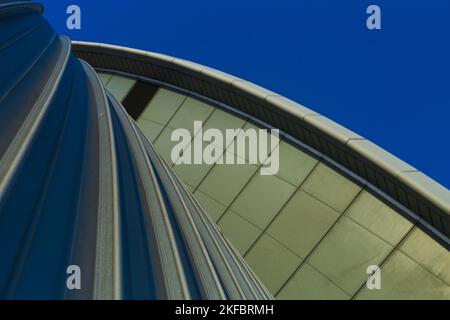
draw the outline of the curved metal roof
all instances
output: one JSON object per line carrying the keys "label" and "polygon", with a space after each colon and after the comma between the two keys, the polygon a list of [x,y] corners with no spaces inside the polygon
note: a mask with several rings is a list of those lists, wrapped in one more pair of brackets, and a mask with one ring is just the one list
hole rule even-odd
{"label": "curved metal roof", "polygon": [[[0,5],[0,185],[0,297],[7,298],[186,299],[190,298],[269,299],[271,295],[254,274],[262,256],[271,261],[283,248],[264,231],[249,254],[253,271],[237,251],[224,238],[216,225],[158,152],[158,146],[150,143],[120,103],[103,85],[93,68],[155,83],[220,107],[266,127],[280,127],[283,138],[317,156],[311,178],[331,167],[359,185],[352,192],[353,210],[331,214],[339,217],[328,231],[309,260],[293,261],[292,281],[299,276],[314,287],[314,277],[322,277],[313,267],[328,276],[336,267],[323,252],[336,252],[336,242],[341,241],[339,249],[348,252],[345,242],[371,239],[381,246],[387,285],[397,294],[396,268],[410,270],[400,283],[411,282],[411,277],[424,274],[432,285],[425,294],[448,297],[448,252],[409,224],[407,234],[392,242],[393,248],[368,229],[365,237],[346,237],[349,228],[363,232],[363,228],[350,221],[350,214],[356,220],[372,201],[366,189],[396,208],[391,217],[398,212],[414,215],[414,221],[449,247],[449,191],[421,173],[360,136],[303,106],[243,80],[197,64],[163,55],[108,45],[74,42],[57,36],[41,16],[42,6],[27,2]],[[300,202],[292,211],[300,218],[299,208],[313,203],[331,212],[332,208],[309,196],[306,187],[293,197]],[[82,272],[82,290],[69,290],[66,285],[69,265],[78,265]],[[350,278],[349,271],[335,276],[342,288],[350,287],[342,278]],[[289,297],[289,291],[297,291],[288,281],[279,297]],[[275,274],[274,265],[266,263],[264,273]],[[278,225],[278,234],[286,234],[286,229]],[[354,285],[361,285],[360,269]],[[305,221],[304,228],[313,228],[311,221]],[[71,50],[89,64],[73,57]],[[272,249],[257,248],[262,242]],[[351,267],[359,258],[345,263]],[[338,187],[342,187],[342,180],[336,179]],[[309,177],[305,184],[312,188]],[[300,210],[316,214],[320,211]]]}
{"label": "curved metal roof", "polygon": [[[146,139],[118,101],[107,92],[91,66],[71,55],[71,43],[66,37],[58,37],[41,15],[42,7],[32,3],[0,4],[0,137],[0,297],[25,299],[92,299],[271,299],[270,295],[242,258],[220,233],[217,227]],[[72,290],[66,286],[67,270],[73,264],[81,269],[81,289]]]}
{"label": "curved metal roof", "polygon": [[73,51],[77,56],[87,61],[98,70],[113,71],[139,79],[158,81],[167,86],[185,90],[211,100],[216,103],[231,107],[233,111],[253,117],[269,126],[279,128],[287,138],[293,138],[325,156],[332,163],[365,184],[401,209],[413,213],[417,218],[422,226],[449,247],[450,225],[450,191],[421,172],[368,140],[325,117],[295,102],[249,82],[202,65],[161,54],[106,44],[73,41]]}

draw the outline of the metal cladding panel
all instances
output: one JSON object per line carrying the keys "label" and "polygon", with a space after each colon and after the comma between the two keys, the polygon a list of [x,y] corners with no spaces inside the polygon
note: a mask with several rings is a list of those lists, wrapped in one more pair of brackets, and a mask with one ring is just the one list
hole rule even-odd
{"label": "metal cladding panel", "polygon": [[[236,251],[223,237],[216,226],[159,155],[118,101],[106,91],[92,67],[71,55],[70,40],[58,37],[40,15],[42,8],[32,2],[0,5],[0,178],[0,298],[21,299],[268,299],[272,297]],[[69,289],[67,282],[73,265],[81,269],[81,289]]]}
{"label": "metal cladding panel", "polygon": [[[421,219],[420,226],[449,246],[450,205],[450,192],[445,188],[394,156],[362,137],[307,108],[277,94],[235,77],[216,70],[187,61],[155,53],[99,43],[74,42],[73,52],[79,57],[87,61],[97,70],[122,74],[158,82],[198,95],[215,102],[229,106],[235,110],[279,129],[334,161],[374,186],[388,198],[394,199]],[[405,193],[412,201],[403,201]]]}

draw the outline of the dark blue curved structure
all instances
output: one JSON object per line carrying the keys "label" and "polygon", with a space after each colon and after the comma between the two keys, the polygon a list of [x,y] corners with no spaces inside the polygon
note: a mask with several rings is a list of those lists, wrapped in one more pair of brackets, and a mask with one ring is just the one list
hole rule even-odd
{"label": "dark blue curved structure", "polygon": [[[29,2],[7,3],[1,1],[0,7],[0,134],[0,298],[11,299],[271,299],[270,295],[243,260],[227,242],[213,223],[153,148],[121,106],[104,88],[91,66],[71,55],[71,44],[67,38],[58,36],[42,17],[42,6]],[[69,265],[79,266],[81,271],[81,290],[69,290],[66,285]]]}

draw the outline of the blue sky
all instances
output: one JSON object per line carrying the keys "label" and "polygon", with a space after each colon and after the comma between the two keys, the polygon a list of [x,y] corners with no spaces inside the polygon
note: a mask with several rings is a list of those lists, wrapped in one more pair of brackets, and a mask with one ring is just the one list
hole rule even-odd
{"label": "blue sky", "polygon": [[[292,0],[215,0],[178,0],[129,0],[125,1],[91,0],[44,0],[45,16],[60,33],[68,35],[71,39],[110,43],[163,53],[194,61],[232,74],[258,84],[307,106],[371,140],[430,176],[448,188],[450,187],[450,0],[421,1],[417,0],[376,1],[354,0]],[[71,4],[80,5],[82,13],[82,30],[68,31],[65,26],[66,8]],[[366,9],[372,3],[381,7],[382,29],[371,31],[366,28]]]}

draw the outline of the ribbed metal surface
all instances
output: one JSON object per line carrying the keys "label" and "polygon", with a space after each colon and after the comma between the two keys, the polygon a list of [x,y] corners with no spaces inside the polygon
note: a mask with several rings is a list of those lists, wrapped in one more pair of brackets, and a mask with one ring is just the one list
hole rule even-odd
{"label": "ribbed metal surface", "polygon": [[[31,3],[0,5],[0,136],[0,298],[91,299],[271,299],[270,295],[239,255],[222,236],[215,225],[164,162],[114,97],[106,92],[93,69],[86,63],[72,57],[69,39],[58,37],[40,15],[41,7]],[[66,285],[68,265],[78,265],[81,270],[81,289],[69,290]]]}

